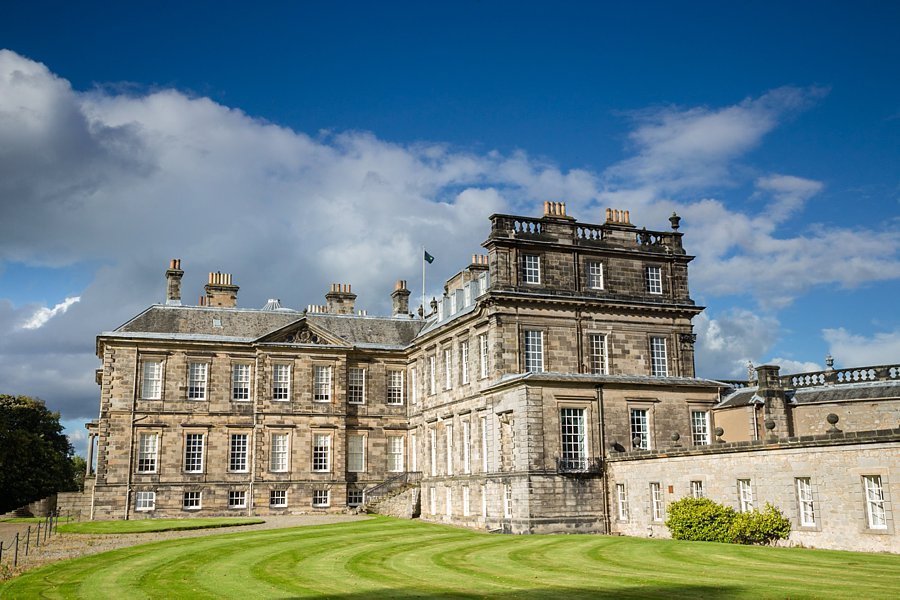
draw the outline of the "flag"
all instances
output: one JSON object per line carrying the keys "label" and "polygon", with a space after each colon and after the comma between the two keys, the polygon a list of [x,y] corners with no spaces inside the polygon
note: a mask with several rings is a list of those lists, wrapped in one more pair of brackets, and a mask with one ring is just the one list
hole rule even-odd
{"label": "flag", "polygon": [[430,264],[434,262],[435,258],[431,255],[425,249],[424,254],[424,260]]}

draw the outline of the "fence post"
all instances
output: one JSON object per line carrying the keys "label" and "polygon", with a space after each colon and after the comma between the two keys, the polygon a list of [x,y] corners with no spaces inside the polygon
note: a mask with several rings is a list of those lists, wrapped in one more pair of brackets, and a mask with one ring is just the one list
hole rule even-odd
{"label": "fence post", "polygon": [[15,541],[15,545],[14,562],[13,566],[15,569],[17,565],[19,546],[19,532],[16,533]]}
{"label": "fence post", "polygon": [[26,534],[25,549],[25,554],[26,558],[29,554],[30,542],[30,531],[31,529],[30,524],[27,528]]}
{"label": "fence post", "polygon": [[2,540],[0,540],[0,565],[2,565],[2,559],[4,546]]}

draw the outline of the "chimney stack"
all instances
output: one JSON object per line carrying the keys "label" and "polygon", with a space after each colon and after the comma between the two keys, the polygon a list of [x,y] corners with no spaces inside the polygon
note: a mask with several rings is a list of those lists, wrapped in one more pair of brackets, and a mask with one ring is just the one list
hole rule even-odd
{"label": "chimney stack", "polygon": [[181,282],[184,272],[181,268],[180,263],[180,259],[172,259],[166,272],[167,287],[166,298],[166,305],[177,306],[181,306]]}
{"label": "chimney stack", "polygon": [[409,313],[409,298],[411,293],[407,288],[407,284],[406,280],[398,280],[395,285],[395,288],[391,295],[392,301],[392,312],[393,316],[407,316]]}
{"label": "chimney stack", "polygon": [[333,283],[330,290],[325,296],[328,312],[334,314],[353,314],[356,295],[352,293],[351,284],[345,284]]}
{"label": "chimney stack", "polygon": [[215,307],[224,307],[231,308],[236,307],[239,286],[232,284],[232,274],[217,272],[210,272],[208,282],[205,286],[206,298],[204,305]]}

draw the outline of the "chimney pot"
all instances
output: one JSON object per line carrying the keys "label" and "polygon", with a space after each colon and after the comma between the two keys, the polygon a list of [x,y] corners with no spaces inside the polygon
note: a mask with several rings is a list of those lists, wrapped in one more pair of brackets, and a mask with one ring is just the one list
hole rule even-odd
{"label": "chimney pot", "polygon": [[166,305],[181,306],[181,280],[184,273],[180,268],[180,259],[172,259],[169,264],[169,268],[166,272],[167,287],[166,294]]}

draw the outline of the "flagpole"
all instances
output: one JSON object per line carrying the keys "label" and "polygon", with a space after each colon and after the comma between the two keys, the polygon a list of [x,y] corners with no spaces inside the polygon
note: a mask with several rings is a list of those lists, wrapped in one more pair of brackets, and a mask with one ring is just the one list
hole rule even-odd
{"label": "flagpole", "polygon": [[421,248],[422,272],[422,316],[424,320],[426,314],[425,301],[425,292],[426,288],[425,277],[425,248],[423,244]]}

